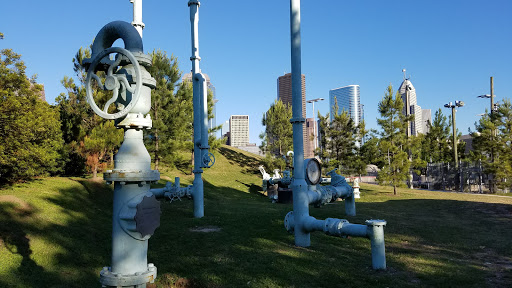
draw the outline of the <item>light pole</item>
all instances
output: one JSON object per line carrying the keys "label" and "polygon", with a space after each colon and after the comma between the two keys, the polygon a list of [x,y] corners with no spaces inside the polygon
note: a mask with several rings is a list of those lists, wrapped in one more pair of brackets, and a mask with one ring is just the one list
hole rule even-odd
{"label": "light pole", "polygon": [[316,151],[317,146],[318,136],[316,130],[317,123],[315,119],[316,119],[314,105],[315,102],[326,100],[323,98],[315,98],[317,99],[312,99],[307,101],[307,103],[312,103],[313,112],[314,126],[314,151]]}
{"label": "light pole", "polygon": [[477,98],[490,98],[490,113],[492,114],[495,108],[494,102],[493,98],[497,95],[494,95],[493,82],[493,77],[490,77],[490,96],[489,94],[481,95],[477,96]]}
{"label": "light pole", "polygon": [[458,168],[458,157],[457,152],[456,133],[456,126],[455,115],[456,111],[455,108],[458,107],[463,107],[465,102],[461,101],[455,101],[455,104],[452,104],[452,102],[448,102],[450,103],[444,105],[444,107],[449,108],[451,108],[452,114],[452,119],[453,139],[453,148],[454,154],[455,168]]}
{"label": "light pole", "polygon": [[[494,104],[494,100],[492,99],[497,95],[494,95],[493,78],[494,77],[490,77],[490,96],[489,94],[481,95],[477,96],[477,98],[490,98],[490,109],[491,121],[493,121],[493,117],[492,116],[493,112],[497,109],[496,104]],[[492,194],[494,189],[493,184],[493,176],[491,173],[489,176],[489,189]],[[490,156],[491,160],[491,163],[494,163],[494,150],[491,146]],[[491,137],[495,137],[495,131],[494,128],[491,132]]]}

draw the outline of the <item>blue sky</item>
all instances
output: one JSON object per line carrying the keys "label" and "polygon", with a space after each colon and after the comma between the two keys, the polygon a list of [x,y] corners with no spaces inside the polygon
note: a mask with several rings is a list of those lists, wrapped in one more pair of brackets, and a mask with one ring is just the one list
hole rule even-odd
{"label": "blue sky", "polygon": [[[321,1],[303,0],[301,4],[302,36],[302,73],[306,75],[306,87],[307,99],[322,97],[327,100],[314,105],[323,115],[328,112],[328,94],[330,89],[353,84],[361,85],[361,101],[365,106],[365,117],[368,128],[376,128],[377,106],[390,82],[396,91],[403,78],[402,69],[406,68],[417,93],[418,103],[422,108],[436,110],[441,107],[446,116],[451,112],[442,106],[450,101],[461,100],[467,104],[457,111],[457,126],[464,135],[489,105],[489,100],[480,99],[475,96],[489,93],[489,77],[493,75],[496,100],[512,97],[512,54],[511,50],[512,0],[394,1],[365,0],[357,1]],[[234,1],[230,0],[202,0],[199,15],[199,40],[202,71],[210,76],[217,92],[217,123],[222,123],[234,114],[250,115],[250,141],[259,143],[262,115],[276,98],[277,77],[290,72],[289,0]],[[88,46],[102,26],[114,20],[132,21],[132,5],[129,0],[49,1],[18,0],[1,3],[0,32],[4,33],[6,39],[0,41],[0,49],[9,48],[22,55],[30,74],[37,74],[39,82],[45,85],[47,101],[51,103],[58,94],[65,91],[59,81],[66,75],[73,76],[72,59],[78,48]],[[180,69],[186,73],[191,69],[190,26],[188,0],[156,1],[144,0],[143,4],[144,40],[145,52],[161,49],[178,57]],[[312,118],[312,108],[308,103],[307,115]]]}

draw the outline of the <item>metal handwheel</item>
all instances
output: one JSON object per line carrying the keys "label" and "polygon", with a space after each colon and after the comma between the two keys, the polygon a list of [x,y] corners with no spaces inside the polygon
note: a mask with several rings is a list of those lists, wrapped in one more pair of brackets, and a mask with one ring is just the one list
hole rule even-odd
{"label": "metal handwheel", "polygon": [[205,168],[209,168],[214,165],[215,161],[215,158],[213,154],[211,153],[207,153],[209,154],[204,154],[203,159],[203,165]]}
{"label": "metal handwheel", "polygon": [[[117,47],[111,47],[100,52],[92,61],[87,73],[86,82],[86,90],[87,100],[91,106],[92,109],[100,116],[106,119],[116,119],[124,116],[132,110],[139,98],[142,86],[142,81],[141,70],[137,60],[131,52],[125,49]],[[102,111],[97,105],[94,99],[93,93],[91,85],[92,79],[96,80],[98,86],[103,90],[113,91],[113,95],[105,104]],[[123,55],[133,64],[135,75],[133,75],[136,81],[134,86],[130,85],[125,75],[121,74],[115,74],[114,71],[120,65]],[[132,98],[128,105],[118,105],[121,111],[111,114],[107,112],[110,105],[118,101],[119,94],[122,89],[132,93]],[[113,53],[117,53],[114,60],[109,63],[106,75],[105,84],[103,84],[100,78],[96,73],[97,67],[101,60]]]}

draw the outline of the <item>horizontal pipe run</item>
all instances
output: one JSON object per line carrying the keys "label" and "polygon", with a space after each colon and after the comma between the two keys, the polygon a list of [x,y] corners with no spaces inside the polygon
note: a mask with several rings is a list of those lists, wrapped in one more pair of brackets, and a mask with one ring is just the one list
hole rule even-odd
{"label": "horizontal pipe run", "polygon": [[289,212],[285,218],[285,226],[288,232],[299,232],[308,234],[315,231],[322,231],[326,234],[331,236],[342,237],[350,236],[353,237],[361,237],[370,239],[371,244],[372,266],[374,270],[382,270],[386,269],[385,247],[384,234],[384,228],[387,223],[383,220],[367,220],[365,225],[357,224],[353,224],[344,219],[328,218],[324,220],[319,220],[311,216],[299,217],[299,222],[294,216],[294,212]]}
{"label": "horizontal pipe run", "polygon": [[309,205],[310,204],[314,204],[320,202],[322,198],[322,193],[319,191],[315,189],[316,190],[308,190]]}
{"label": "horizontal pipe run", "polygon": [[302,223],[302,227],[303,231],[308,233],[318,231],[322,231],[329,235],[342,237],[347,236],[369,238],[372,234],[368,228],[368,225],[357,224],[353,224],[344,219],[328,218],[324,220],[318,220],[312,216],[308,216],[303,219]]}
{"label": "horizontal pipe run", "polygon": [[344,199],[351,196],[353,194],[353,190],[352,187],[347,184],[348,185],[340,186],[331,186],[335,189],[337,198],[341,198]]}
{"label": "horizontal pipe run", "polygon": [[190,185],[186,187],[180,187],[180,179],[179,177],[175,177],[175,183],[169,182],[166,183],[165,187],[161,188],[156,188],[150,189],[150,192],[157,198],[162,198],[167,197],[171,199],[171,200],[176,197],[180,198],[185,196],[190,197],[192,197],[193,185]]}
{"label": "horizontal pipe run", "polygon": [[310,233],[308,232],[319,231],[323,231],[324,227],[325,220],[319,220],[311,216],[308,216],[304,219],[303,224],[303,228],[305,232]]}
{"label": "horizontal pipe run", "polygon": [[340,236],[347,236],[360,237],[369,238],[369,235],[368,230],[366,225],[356,224],[346,223],[341,227],[340,232]]}
{"label": "horizontal pipe run", "polygon": [[163,198],[166,191],[165,188],[152,188],[154,189],[150,189],[150,192],[157,198]]}

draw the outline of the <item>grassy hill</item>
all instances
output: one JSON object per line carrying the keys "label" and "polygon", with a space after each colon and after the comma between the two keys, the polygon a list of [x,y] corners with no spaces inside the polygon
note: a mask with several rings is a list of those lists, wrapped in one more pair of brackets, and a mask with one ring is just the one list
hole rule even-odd
{"label": "grassy hill", "polygon": [[[311,236],[312,247],[300,248],[294,246],[293,236],[284,231],[283,219],[292,205],[272,204],[260,192],[261,177],[258,170],[259,158],[245,152],[224,146],[216,155],[216,164],[205,172],[205,218],[193,219],[192,201],[186,199],[169,203],[162,203],[161,225],[150,240],[148,260],[158,266],[158,281],[152,287],[419,287],[512,287],[512,198],[401,189],[398,196],[393,196],[391,188],[369,185],[362,185],[362,198],[356,202],[357,217],[345,217],[343,202],[336,202],[318,209],[311,207],[310,214],[322,220],[328,217],[348,219],[352,223],[363,223],[365,219],[377,218],[389,221],[385,231],[388,270],[384,271],[372,271],[369,240],[360,238],[334,238],[315,231]],[[0,287],[99,287],[99,270],[110,263],[112,192],[111,187],[99,182],[77,178],[46,178],[0,190]],[[183,185],[189,185],[194,177],[174,170],[161,170],[162,178],[174,180],[174,176],[180,176]]]}

